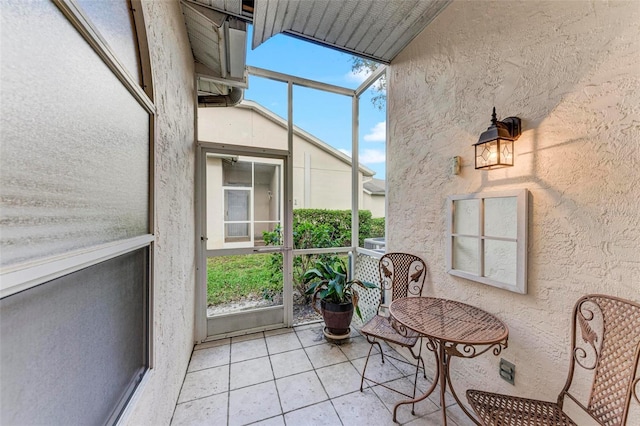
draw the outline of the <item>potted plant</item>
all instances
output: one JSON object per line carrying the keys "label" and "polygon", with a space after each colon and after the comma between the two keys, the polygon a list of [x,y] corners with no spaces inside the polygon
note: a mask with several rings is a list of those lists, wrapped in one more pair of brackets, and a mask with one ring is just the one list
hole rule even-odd
{"label": "potted plant", "polygon": [[[306,291],[306,295],[313,295],[312,303],[315,310],[322,315],[326,326],[325,331],[325,336],[337,338],[348,336],[350,331],[349,327],[351,322],[354,310],[361,319],[362,317],[358,304],[358,295],[353,286],[357,285],[363,288],[378,288],[375,284],[361,281],[356,279],[352,280],[348,279],[347,267],[342,259],[338,259],[331,262],[316,261],[315,267],[305,272],[303,278],[304,284],[312,284]],[[316,298],[320,298],[320,309],[317,308]]]}

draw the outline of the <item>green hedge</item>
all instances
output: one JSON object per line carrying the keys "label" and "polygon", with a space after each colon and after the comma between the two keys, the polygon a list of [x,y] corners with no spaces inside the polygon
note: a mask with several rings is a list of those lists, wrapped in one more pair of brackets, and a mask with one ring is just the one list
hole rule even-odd
{"label": "green hedge", "polygon": [[370,237],[384,237],[385,235],[385,218],[383,217],[381,218],[372,218],[371,220],[371,224]]}
{"label": "green hedge", "polygon": [[[351,247],[351,210],[303,209],[295,209],[293,213],[293,236],[295,249],[346,247]],[[303,282],[302,275],[308,270],[313,267],[316,261],[321,260],[325,262],[335,261],[339,256],[332,254],[295,256],[293,264],[294,268],[293,274],[294,286],[300,295],[304,295],[307,287]],[[370,211],[361,209],[358,213],[359,223],[359,246],[363,247],[363,242],[365,238],[384,236],[384,218],[373,219]],[[282,255],[277,253],[272,255],[271,262],[271,276],[273,282],[282,282]],[[266,245],[282,245],[282,233],[279,227],[275,231],[262,233]]]}
{"label": "green hedge", "polygon": [[[293,220],[294,232],[298,225],[302,223],[308,223],[315,226],[328,226],[330,231],[330,238],[338,244],[326,247],[351,246],[351,210],[306,209],[297,209],[293,211]],[[362,246],[364,239],[371,237],[372,225],[372,213],[368,210],[361,210],[358,212],[359,220],[359,245]],[[298,249],[303,247],[294,247]]]}

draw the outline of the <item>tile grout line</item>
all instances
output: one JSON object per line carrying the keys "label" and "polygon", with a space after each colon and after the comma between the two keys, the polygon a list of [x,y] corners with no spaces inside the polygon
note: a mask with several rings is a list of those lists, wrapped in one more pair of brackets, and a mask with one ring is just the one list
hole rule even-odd
{"label": "tile grout line", "polygon": [[[296,336],[298,339],[308,360],[312,367],[313,371],[328,399],[327,399],[333,408],[336,415],[339,420],[341,425],[345,425],[337,410],[333,402],[333,399],[331,398],[317,372],[317,370],[306,351],[306,349],[303,345],[296,331]],[[317,346],[316,344],[311,346]],[[339,349],[341,352],[342,353],[341,349]],[[286,426],[286,422],[285,425]]]}
{"label": "tile grout line", "polygon": [[[350,358],[345,351],[342,345],[329,341],[325,341],[316,345],[311,344],[306,347],[302,344],[301,338],[295,328],[292,331],[295,335],[300,348],[294,348],[281,352],[271,353],[267,340],[267,336],[263,334],[262,338],[266,351],[266,355],[269,359],[272,376],[269,380],[245,386],[234,390],[242,389],[259,384],[267,383],[273,381],[281,410],[280,413],[267,418],[257,420],[251,423],[252,424],[282,416],[284,425],[286,425],[285,414],[303,409],[328,401],[332,406],[341,424],[344,425],[343,419],[339,415],[333,400],[342,397],[359,392],[359,389],[333,397],[329,396],[327,390],[318,373],[318,369],[340,364],[332,364],[318,368],[314,366],[306,349],[316,347],[322,345],[326,345],[329,347],[338,347],[338,349],[347,359],[343,363],[348,363],[357,371],[359,370],[353,362],[365,357],[356,357]],[[327,398],[325,400],[316,402],[290,410],[285,413],[280,394],[276,381],[274,366],[272,358],[274,356],[293,352],[302,349],[309,363]],[[228,370],[228,374],[227,381],[228,385],[227,394],[227,424],[231,424],[232,414],[230,411],[231,375],[232,356],[233,348],[231,338],[228,345],[228,363],[226,363]],[[391,382],[395,380],[404,379],[412,382],[415,377],[415,373],[411,372],[406,372],[390,360],[389,365],[400,373],[400,377],[396,379],[391,379],[382,383]],[[180,405],[218,395],[225,393],[224,391],[182,402],[175,405],[171,420],[172,422],[176,412],[176,408]],[[190,372],[186,371],[182,384],[178,398],[183,390],[188,374],[194,372],[198,372],[206,370],[226,366],[224,365],[204,368]],[[384,404],[381,397],[367,381],[365,389],[369,388],[375,396],[379,403],[383,404],[389,413],[392,410]],[[391,350],[388,354],[388,358],[396,360],[396,356],[402,358],[404,357],[391,346]],[[191,361],[196,350],[194,346],[188,365],[190,365]],[[416,419],[424,417],[424,415],[410,419],[408,423],[412,422]],[[282,378],[290,377],[304,372],[283,376]],[[273,336],[285,335],[289,333],[281,333]],[[379,355],[376,351],[375,356]],[[257,337],[255,340],[261,339]],[[244,360],[238,362],[249,361]],[[425,415],[431,414],[427,412]],[[252,358],[257,359],[262,357]],[[310,330],[306,329],[301,331]]]}
{"label": "tile grout line", "polygon": [[[414,375],[411,373],[406,374],[393,363],[390,361],[384,365],[389,365],[399,372],[402,375],[396,379],[393,379],[382,382],[379,383],[383,384],[387,384],[392,382],[396,380],[400,380],[404,379],[406,380],[413,381],[408,377]],[[391,416],[394,412],[387,406],[375,390],[375,387],[380,387],[380,385],[372,386],[369,382],[369,380],[365,378],[366,385],[372,392],[387,410]],[[414,416],[414,418],[407,422],[402,424],[406,424],[414,421],[425,416]],[[394,347],[388,346],[393,350],[394,354],[392,355],[397,355],[401,357],[402,355],[393,348]],[[397,359],[393,356],[389,355],[388,358]],[[375,352],[374,356],[378,356],[379,352]],[[384,353],[384,349],[380,348],[382,353]],[[357,358],[355,359],[360,359],[365,357]],[[352,364],[356,369],[357,370],[356,366]],[[363,388],[363,393],[366,388]]]}
{"label": "tile grout line", "polygon": [[[267,342],[267,336],[262,332],[262,340],[265,346],[266,351],[266,355],[269,359],[272,378],[265,381],[244,386],[233,390],[238,390],[259,384],[263,384],[272,381],[276,389],[276,394],[281,408],[280,413],[267,418],[257,420],[249,424],[258,423],[267,420],[274,419],[281,416],[286,426],[285,414],[308,408],[314,405],[323,403],[327,401],[331,404],[341,424],[344,425],[344,421],[340,416],[333,400],[358,392],[363,393],[357,389],[351,392],[331,397],[328,392],[318,373],[319,369],[325,368],[347,362],[358,372],[358,369],[354,362],[365,357],[357,357],[354,353],[352,358],[348,356],[343,345],[332,342],[325,339],[320,343],[314,344],[315,340],[310,341],[308,346],[305,347],[298,332],[295,328],[290,332],[295,334],[296,339],[300,347],[287,350],[282,352],[272,353]],[[280,392],[277,386],[274,365],[272,357],[300,350],[302,349],[306,358],[309,363],[327,398],[313,403],[290,410],[285,413]],[[227,425],[231,424],[232,416],[230,409],[231,397],[230,399],[232,377],[231,372],[232,361],[233,343],[231,338],[227,344],[228,362],[221,365],[212,366],[192,371],[188,371],[193,357],[196,352],[196,345],[194,345],[180,389],[178,399],[184,389],[187,377],[191,373],[195,373],[220,367],[227,366],[228,370],[227,382],[228,388],[226,392],[224,391],[203,396],[179,403],[176,403],[170,421],[173,422],[175,417],[178,406],[214,396],[218,395],[227,394]],[[348,358],[343,362],[334,363],[321,367],[315,367],[311,360],[306,350],[323,345],[331,348],[338,346],[338,351]],[[411,363],[403,360],[404,356],[391,346],[389,346],[390,352],[382,351],[389,360],[388,365],[399,373],[401,377],[387,380],[381,383],[389,383],[395,380],[406,380],[413,383],[415,377],[415,372],[411,372],[399,367],[395,361]],[[378,386],[372,386],[367,379],[364,389],[370,389],[379,403],[380,403],[391,413],[392,409],[386,406],[381,396],[373,389]],[[433,414],[431,413],[425,413],[422,415],[412,417],[405,424],[413,422],[417,419]],[[433,412],[439,412],[442,408],[429,397],[428,400],[435,404],[438,408]],[[448,408],[452,408],[458,406],[454,401],[453,403],[444,405]],[[306,372],[300,372],[280,377],[285,378]],[[257,356],[256,358],[235,362],[237,363],[262,358]],[[291,333],[286,332],[273,335],[279,336]],[[299,331],[313,330],[315,328],[308,328]],[[371,356],[379,356],[378,351]],[[210,347],[205,349],[213,349],[216,347]],[[452,421],[455,426],[458,422]],[[358,334],[355,338],[361,337]],[[351,343],[354,337],[351,337]],[[261,339],[259,337],[254,340]]]}
{"label": "tile grout line", "polygon": [[231,413],[230,412],[230,404],[231,396],[230,398],[231,388],[231,366],[232,360],[231,362],[233,338],[229,338],[229,343],[228,374],[228,378],[227,382],[228,386],[227,391],[227,426],[229,426]]}
{"label": "tile grout line", "polygon": [[[280,416],[282,416],[283,422],[286,426],[286,422],[284,418],[284,412],[282,404],[282,399],[281,399],[279,390],[276,382],[275,373],[273,365],[271,358],[271,354],[269,349],[269,345],[267,343],[267,336],[264,337],[264,342],[266,349],[269,362],[273,379],[273,383],[276,393],[280,407]],[[262,419],[262,421],[267,419]],[[278,416],[273,416],[276,417]]]}

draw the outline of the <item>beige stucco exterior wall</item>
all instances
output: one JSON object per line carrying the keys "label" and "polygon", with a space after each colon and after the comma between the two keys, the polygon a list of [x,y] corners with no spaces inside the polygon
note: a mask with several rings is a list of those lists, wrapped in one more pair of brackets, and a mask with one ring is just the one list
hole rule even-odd
{"label": "beige stucco exterior wall", "polygon": [[[453,360],[451,369],[455,383],[463,390],[467,386],[554,400],[564,383],[569,363],[570,311],[577,297],[587,293],[604,293],[640,301],[640,18],[640,2],[511,1],[489,2],[455,1],[393,61],[389,74],[389,145],[387,149],[388,209],[387,248],[423,255],[430,270],[424,293],[471,303],[498,315],[510,328],[509,348],[500,355],[516,365],[516,388],[498,378],[498,357],[487,354],[472,360]],[[528,294],[521,295],[447,275],[445,258],[446,200],[448,195],[528,187],[530,191]],[[515,115],[523,119],[523,134],[515,145],[515,167],[487,172],[474,170],[473,144],[487,127],[494,104],[500,118]],[[462,156],[462,174],[453,176],[449,167],[452,156]]]}
{"label": "beige stucco exterior wall", "polygon": [[[293,184],[294,208],[335,209],[345,210],[351,208],[351,165],[344,162],[299,137],[294,137],[293,171]],[[304,182],[305,164],[305,154],[310,156],[310,189],[305,188]],[[305,203],[305,193],[308,189],[310,194],[309,203]],[[362,181],[360,172],[358,181]]]}
{"label": "beige stucco exterior wall", "polygon": [[[298,134],[294,134],[293,171],[293,196],[294,208],[351,209],[351,165],[317,146]],[[249,107],[240,106],[232,108],[198,108],[198,137],[200,141],[287,150],[287,129]],[[310,157],[309,169],[310,177],[310,187],[305,189],[305,155]],[[362,206],[362,172],[359,172],[359,201]],[[309,191],[309,196],[305,198],[305,191]]]}
{"label": "beige stucco exterior wall", "polygon": [[274,124],[259,114],[253,113],[248,109],[240,107],[232,108],[198,108],[198,139],[201,141],[232,144],[250,147],[264,147],[275,149],[286,150],[288,145],[287,130]]}
{"label": "beige stucco exterior wall", "polygon": [[368,194],[365,192],[362,198],[362,208],[366,210],[370,210],[373,218],[385,217],[385,195],[376,195]]}
{"label": "beige stucco exterior wall", "polygon": [[143,1],[144,12],[150,48],[155,91],[155,103],[157,110],[155,158],[155,231],[153,308],[154,312],[153,337],[153,349],[154,366],[129,408],[124,424],[137,425],[154,425],[169,424],[187,368],[194,342],[195,241],[194,184],[195,169],[194,128],[195,103],[193,77],[193,60],[179,3],[164,1]]}

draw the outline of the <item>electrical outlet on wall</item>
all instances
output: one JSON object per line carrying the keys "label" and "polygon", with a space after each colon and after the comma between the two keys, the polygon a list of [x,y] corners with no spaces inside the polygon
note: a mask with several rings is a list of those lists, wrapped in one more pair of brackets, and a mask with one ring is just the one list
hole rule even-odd
{"label": "electrical outlet on wall", "polygon": [[499,366],[499,373],[501,378],[513,385],[515,385],[515,365],[501,358]]}
{"label": "electrical outlet on wall", "polygon": [[456,175],[460,175],[461,163],[461,157],[459,156],[454,156],[456,157],[452,157],[450,165],[452,174]]}

